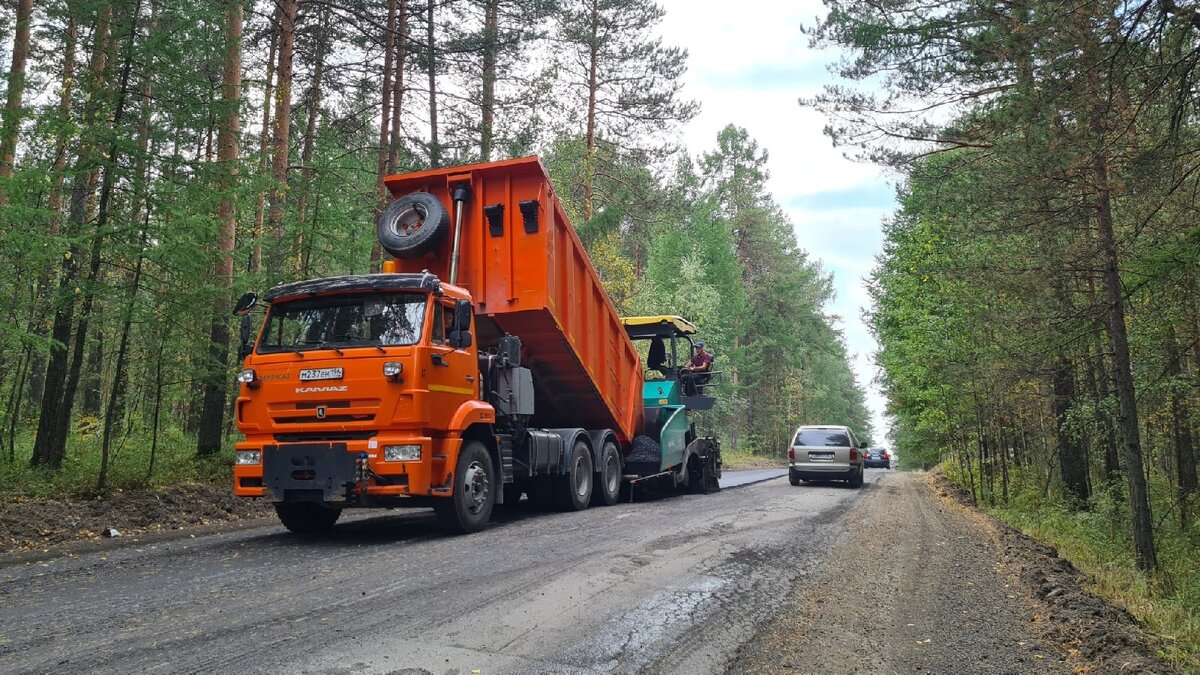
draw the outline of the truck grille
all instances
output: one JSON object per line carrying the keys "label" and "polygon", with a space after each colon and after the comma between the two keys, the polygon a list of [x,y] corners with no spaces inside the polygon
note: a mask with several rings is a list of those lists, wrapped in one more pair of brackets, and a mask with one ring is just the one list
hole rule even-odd
{"label": "truck grille", "polygon": [[354,423],[368,423],[374,421],[380,405],[380,399],[349,399],[351,400],[283,402],[269,405],[269,412],[274,425],[290,425],[335,423],[339,424]]}

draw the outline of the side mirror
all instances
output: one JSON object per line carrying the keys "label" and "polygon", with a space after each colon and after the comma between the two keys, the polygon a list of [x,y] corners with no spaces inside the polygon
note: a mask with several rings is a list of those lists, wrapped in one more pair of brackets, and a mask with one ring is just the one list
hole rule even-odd
{"label": "side mirror", "polygon": [[239,350],[239,358],[244,360],[249,355],[251,351],[250,339],[251,335],[251,319],[247,313],[242,313],[240,322],[239,335],[241,344]]}
{"label": "side mirror", "polygon": [[454,309],[453,329],[448,336],[448,342],[453,349],[462,349],[472,346],[472,337],[470,330],[473,308],[470,302],[466,300],[457,300]]}
{"label": "side mirror", "polygon": [[473,308],[469,300],[458,300],[455,305],[454,312],[454,324],[455,330],[462,331],[470,330],[470,323],[473,312]]}
{"label": "side mirror", "polygon": [[251,291],[243,294],[236,304],[232,312],[236,316],[244,316],[250,312],[257,304],[257,294]]}
{"label": "side mirror", "polygon": [[860,442],[858,447],[861,449],[865,449],[868,447],[868,443],[864,441]]}

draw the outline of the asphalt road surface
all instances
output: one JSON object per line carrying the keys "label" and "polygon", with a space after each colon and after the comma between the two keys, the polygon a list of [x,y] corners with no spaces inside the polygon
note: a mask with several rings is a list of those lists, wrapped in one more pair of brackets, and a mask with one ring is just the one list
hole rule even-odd
{"label": "asphalt road surface", "polygon": [[836,485],[790,486],[786,480],[771,479],[711,495],[679,496],[567,514],[537,514],[519,508],[482,533],[458,537],[442,535],[429,511],[367,512],[320,538],[296,537],[275,525],[0,568],[0,672],[118,671],[123,672],[390,672],[408,669],[431,672],[720,672],[737,667],[740,649],[774,618],[798,581],[843,562],[825,558],[846,531],[847,514],[874,492],[883,495],[878,480],[900,478],[870,469],[862,491]]}

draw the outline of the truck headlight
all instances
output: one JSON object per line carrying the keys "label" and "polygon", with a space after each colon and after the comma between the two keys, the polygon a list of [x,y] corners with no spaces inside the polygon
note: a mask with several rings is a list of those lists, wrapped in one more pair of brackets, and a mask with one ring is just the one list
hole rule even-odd
{"label": "truck headlight", "polygon": [[384,461],[416,461],[421,459],[421,445],[409,444],[407,445],[394,445],[384,446]]}
{"label": "truck headlight", "polygon": [[236,452],[236,465],[256,465],[261,463],[261,450],[240,450]]}
{"label": "truck headlight", "polygon": [[382,367],[384,376],[390,378],[398,377],[403,371],[403,364],[400,362],[394,362],[390,361],[383,363]]}
{"label": "truck headlight", "polygon": [[249,384],[257,380],[255,369],[244,369],[238,373],[236,380],[240,383]]}

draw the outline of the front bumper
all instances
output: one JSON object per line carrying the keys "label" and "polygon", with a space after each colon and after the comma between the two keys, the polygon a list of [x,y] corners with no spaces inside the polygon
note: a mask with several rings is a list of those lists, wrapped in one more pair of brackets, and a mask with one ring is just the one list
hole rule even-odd
{"label": "front bumper", "polygon": [[[280,443],[271,438],[246,440],[236,445],[237,450],[261,450],[262,463],[249,465],[235,465],[233,471],[234,495],[241,497],[265,497],[277,502],[294,501],[314,501],[343,502],[372,497],[407,497],[449,493],[450,486],[446,442],[436,443],[431,437],[399,436],[352,441]],[[421,446],[421,459],[412,461],[390,462],[383,460],[383,446],[416,444]]]}

